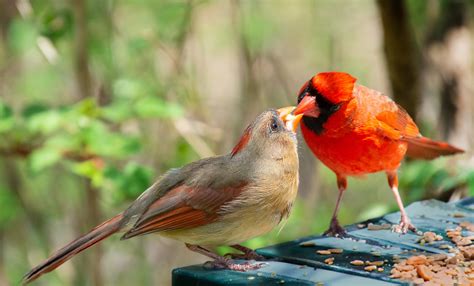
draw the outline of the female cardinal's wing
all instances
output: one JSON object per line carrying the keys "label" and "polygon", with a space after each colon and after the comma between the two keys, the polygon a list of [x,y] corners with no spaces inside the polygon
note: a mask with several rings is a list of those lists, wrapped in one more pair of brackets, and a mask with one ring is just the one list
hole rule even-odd
{"label": "female cardinal's wing", "polygon": [[215,188],[208,187],[204,188],[181,185],[176,187],[169,191],[163,196],[150,204],[130,230],[122,237],[125,239],[140,235],[161,231],[184,229],[198,227],[215,221],[218,217],[218,211],[223,205],[238,196],[245,188],[246,183],[240,183],[231,187]]}

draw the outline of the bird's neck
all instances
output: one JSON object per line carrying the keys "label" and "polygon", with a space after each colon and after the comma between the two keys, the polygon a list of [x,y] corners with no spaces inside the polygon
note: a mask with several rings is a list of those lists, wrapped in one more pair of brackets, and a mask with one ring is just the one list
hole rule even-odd
{"label": "bird's neck", "polygon": [[342,134],[347,131],[351,124],[351,118],[353,117],[355,110],[354,106],[358,106],[354,97],[351,100],[337,104],[323,104],[323,108],[321,108],[321,112],[318,118],[304,116],[302,120],[304,125],[311,132],[319,136],[338,136]]}
{"label": "bird's neck", "polygon": [[320,114],[317,118],[313,117],[305,116],[302,118],[303,122],[307,127],[318,135],[321,135],[325,131],[324,126],[331,116],[341,108],[341,104],[336,104],[329,101],[322,96],[316,96],[316,102],[320,110]]}

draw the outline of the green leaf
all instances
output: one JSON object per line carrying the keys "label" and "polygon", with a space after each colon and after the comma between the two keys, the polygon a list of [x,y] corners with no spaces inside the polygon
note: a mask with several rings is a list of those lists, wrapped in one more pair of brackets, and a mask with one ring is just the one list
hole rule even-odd
{"label": "green leaf", "polygon": [[180,166],[184,165],[192,161],[199,159],[198,155],[192,147],[183,139],[179,139],[179,141],[175,143],[176,148],[175,149],[175,154],[170,162],[167,162],[169,167]]}
{"label": "green leaf", "polygon": [[123,78],[114,82],[113,87],[113,94],[120,98],[128,99],[132,99],[140,97],[145,96],[150,92],[147,86],[143,81],[127,78]]}
{"label": "green leaf", "polygon": [[44,112],[40,112],[30,116],[27,121],[28,129],[32,132],[36,132],[44,134],[49,134],[57,130],[61,127],[62,119],[62,114],[56,110],[48,110]]}
{"label": "green leaf", "polygon": [[88,117],[92,117],[92,118],[96,117],[100,114],[100,110],[96,102],[93,98],[88,98],[81,101],[75,105],[74,110],[78,112],[80,115],[84,115]]}
{"label": "green leaf", "polygon": [[48,109],[49,108],[45,105],[37,103],[32,103],[34,104],[27,105],[22,111],[22,116],[26,118],[36,115],[42,112],[46,112]]}
{"label": "green leaf", "polygon": [[125,175],[127,179],[124,184],[122,190],[126,193],[128,198],[135,198],[147,189],[151,184],[152,177],[154,172],[149,168],[144,167],[132,162],[127,165],[124,170]]}
{"label": "green leaf", "polygon": [[98,164],[95,160],[89,160],[82,162],[73,164],[72,171],[77,174],[79,175],[90,179],[95,187],[99,187],[102,186],[104,179],[104,171],[103,173],[104,168]]}
{"label": "green leaf", "polygon": [[242,28],[241,26],[242,33],[248,47],[251,52],[255,53],[267,47],[271,47],[271,40],[275,38],[274,31],[275,31],[274,27],[273,18],[267,17],[265,13],[261,13],[262,9],[261,5],[256,1],[247,1],[242,7],[245,11],[245,15],[242,20]]}
{"label": "green leaf", "polygon": [[157,33],[160,38],[160,41],[173,43],[173,42],[177,41],[183,32],[185,25],[189,25],[189,23],[184,21],[189,21],[189,17],[186,17],[186,13],[188,13],[189,6],[187,2],[173,1],[166,2],[162,1],[157,1],[157,6],[154,12],[156,16],[155,19],[156,23],[155,28]]}
{"label": "green leaf", "polygon": [[111,189],[113,190],[112,195],[115,201],[120,202],[127,200],[131,200],[135,199],[148,188],[151,184],[154,174],[153,170],[151,168],[143,166],[133,162],[129,162],[122,171],[116,168],[111,166],[106,167],[104,171],[104,176],[112,185]]}
{"label": "green leaf", "polygon": [[32,153],[32,154],[29,158],[28,163],[29,161],[29,166],[33,172],[39,172],[46,168],[51,166],[58,162],[61,158],[61,152],[56,148],[47,146],[39,149]]}
{"label": "green leaf", "polygon": [[35,48],[36,46],[37,31],[35,26],[32,22],[25,20],[20,19],[22,18],[16,18],[9,26],[8,38],[8,42],[11,48],[11,50],[20,53],[22,53]]}
{"label": "green leaf", "polygon": [[0,100],[0,132],[5,132],[10,130],[14,127],[15,121],[14,115],[12,109],[8,106],[2,102]]}
{"label": "green leaf", "polygon": [[101,113],[103,117],[104,118],[113,122],[118,123],[122,122],[131,118],[135,115],[131,111],[130,104],[124,101],[118,101],[106,106],[101,108]]}
{"label": "green leaf", "polygon": [[129,134],[116,133],[109,131],[103,123],[97,120],[90,120],[87,126],[81,129],[77,135],[87,151],[102,156],[117,158],[125,157],[137,153],[141,148],[140,140],[136,137]]}
{"label": "green leaf", "polygon": [[41,34],[53,40],[56,40],[64,36],[64,35],[72,30],[73,20],[72,11],[65,9],[61,10],[48,10],[44,12],[41,16],[40,21],[40,30]]}
{"label": "green leaf", "polygon": [[13,93],[20,94],[27,99],[33,99],[36,101],[40,101],[45,99],[45,97],[55,99],[63,97],[64,93],[64,75],[58,69],[53,67],[53,65],[32,65],[27,69],[21,72],[21,77],[12,81],[14,84],[14,88]]}
{"label": "green leaf", "polygon": [[467,178],[467,183],[469,191],[469,196],[474,196],[474,169],[473,171],[472,169]]}
{"label": "green leaf", "polygon": [[128,41],[128,47],[130,51],[131,54],[138,54],[142,53],[147,52],[147,49],[152,48],[152,46],[150,42],[144,38],[142,37],[134,37]]}
{"label": "green leaf", "polygon": [[149,96],[151,97],[146,97],[139,100],[135,104],[134,108],[136,112],[139,116],[145,118],[150,117],[173,118],[182,116],[183,112],[182,108],[178,105],[171,103],[166,102],[161,99],[157,97],[153,97]]}
{"label": "green leaf", "polygon": [[1,208],[0,217],[0,226],[3,226],[9,222],[16,218],[19,211],[19,207],[18,202],[15,198],[10,191],[3,187],[0,187],[0,210]]}

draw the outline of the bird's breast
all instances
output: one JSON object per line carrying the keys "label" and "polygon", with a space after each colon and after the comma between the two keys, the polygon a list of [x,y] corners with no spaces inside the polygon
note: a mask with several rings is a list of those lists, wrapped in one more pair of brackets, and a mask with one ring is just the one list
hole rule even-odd
{"label": "bird's breast", "polygon": [[267,233],[273,229],[290,214],[291,209],[296,197],[298,185],[298,167],[294,168],[276,168],[278,175],[272,176],[267,173],[250,184],[234,199],[224,204],[218,212],[219,216],[217,220],[205,225],[193,228],[174,231],[161,232],[160,234],[192,244],[214,246],[239,244],[247,240]]}
{"label": "bird's breast", "polygon": [[335,172],[342,175],[350,175],[357,176],[380,171],[397,169],[406,152],[407,146],[405,142],[389,139],[375,134],[360,132],[356,129],[350,130],[346,130],[337,136],[329,136],[324,134],[318,135],[304,125],[302,125],[302,130],[303,136],[308,146],[317,158],[329,168]]}

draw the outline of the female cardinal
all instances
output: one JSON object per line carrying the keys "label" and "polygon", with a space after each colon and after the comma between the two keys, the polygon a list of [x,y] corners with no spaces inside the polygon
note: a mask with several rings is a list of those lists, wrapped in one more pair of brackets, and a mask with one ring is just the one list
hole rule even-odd
{"label": "female cardinal", "polygon": [[293,108],[284,108],[277,111],[271,110],[263,113],[251,124],[247,128],[238,143],[229,154],[200,160],[180,168],[170,170],[148,189],[125,211],[106,221],[64,247],[26,274],[23,281],[29,283],[43,274],[55,269],[78,253],[97,243],[115,233],[122,232],[124,239],[155,232],[184,242],[189,249],[214,259],[212,264],[216,267],[243,271],[260,267],[260,265],[242,264],[235,264],[231,259],[219,256],[209,251],[203,246],[229,245],[243,252],[248,259],[258,256],[252,250],[237,244],[268,232],[288,217],[297,192],[298,184],[298,160],[295,130],[302,116],[288,115]]}
{"label": "female cardinal", "polygon": [[406,214],[398,190],[398,182],[397,171],[405,154],[413,158],[432,159],[442,155],[448,155],[463,152],[463,151],[444,142],[438,142],[422,136],[413,120],[404,109],[390,99],[379,92],[355,83],[356,79],[347,73],[337,72],[327,72],[318,74],[305,83],[298,94],[298,105],[293,114],[304,114],[301,125],[303,137],[315,156],[319,159],[336,174],[339,194],[329,229],[324,233],[331,235],[343,235],[344,231],[337,219],[338,208],[343,194],[347,186],[346,176],[359,176],[380,171],[386,171],[389,185],[395,197],[401,213],[401,219],[400,224],[394,227],[395,231],[405,233],[409,230],[415,230]]}

